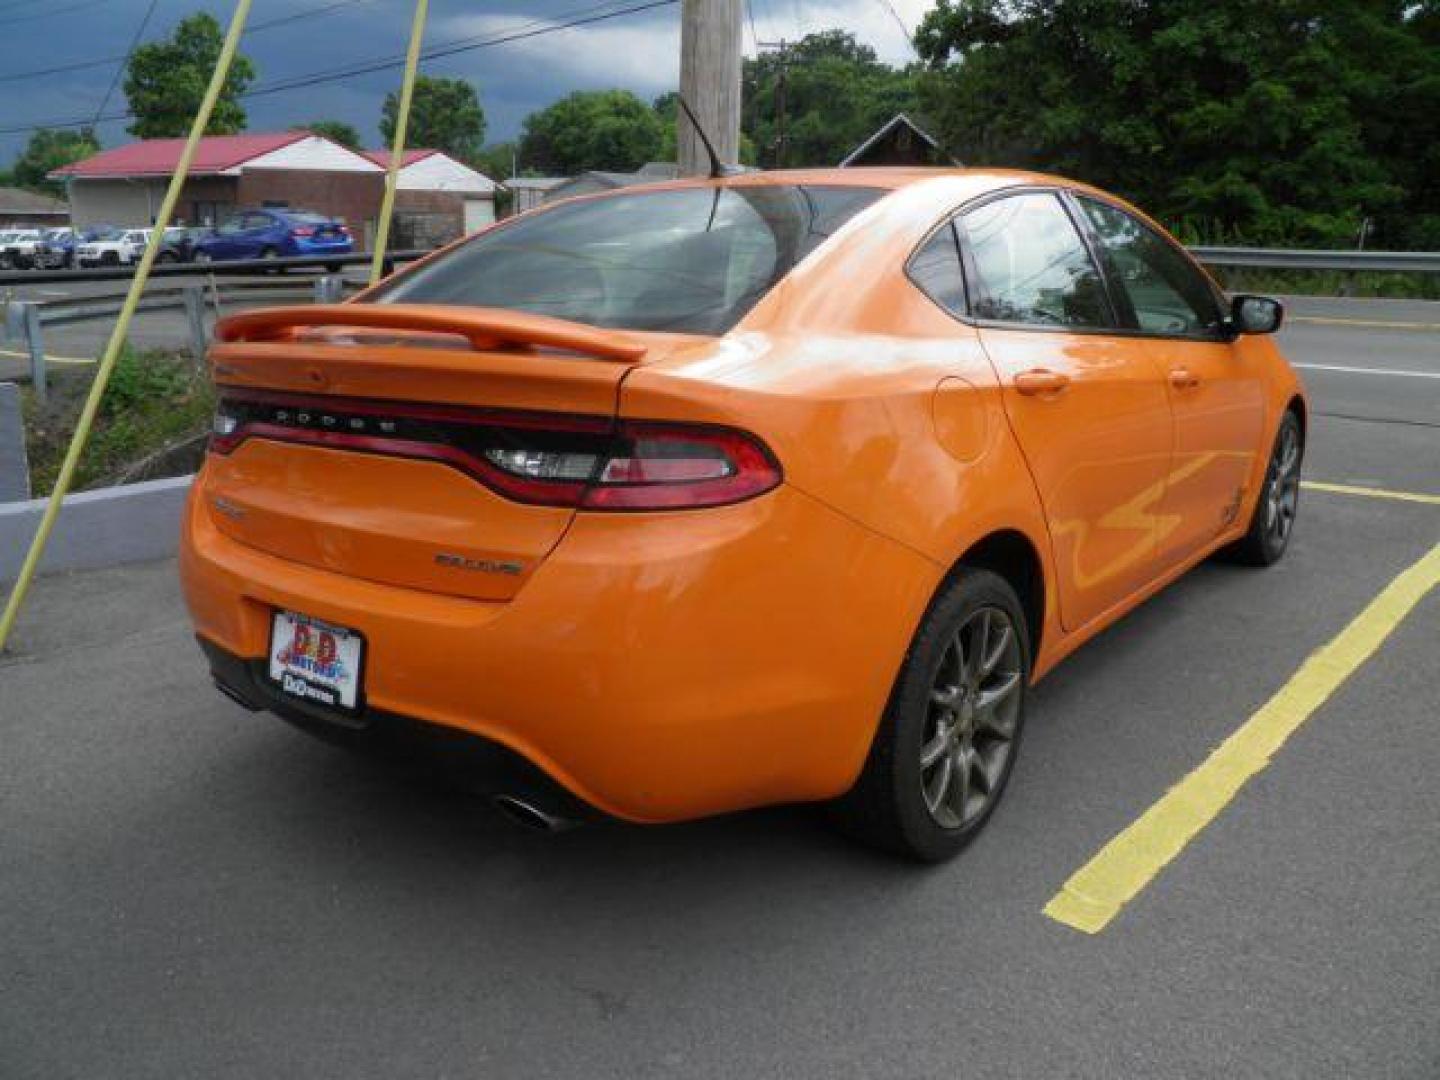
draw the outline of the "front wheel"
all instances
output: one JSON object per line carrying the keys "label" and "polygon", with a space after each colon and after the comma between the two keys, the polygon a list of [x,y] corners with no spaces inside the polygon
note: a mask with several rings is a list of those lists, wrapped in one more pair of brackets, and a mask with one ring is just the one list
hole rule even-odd
{"label": "front wheel", "polygon": [[837,824],[857,840],[923,861],[938,862],[956,855],[982,828],[1002,796],[1018,750],[1031,665],[1029,635],[1021,605],[1011,585],[991,571],[963,568],[925,617],[910,648],[858,781],[833,807]]}
{"label": "front wheel", "polygon": [[1299,419],[1294,411],[1286,411],[1279,428],[1261,490],[1246,535],[1224,550],[1224,554],[1233,561],[1255,566],[1268,566],[1279,560],[1287,548],[1297,514],[1303,451],[1303,437]]}

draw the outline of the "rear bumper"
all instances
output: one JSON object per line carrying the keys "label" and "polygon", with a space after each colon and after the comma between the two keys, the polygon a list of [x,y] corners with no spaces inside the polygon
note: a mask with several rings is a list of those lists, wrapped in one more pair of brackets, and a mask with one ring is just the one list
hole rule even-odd
{"label": "rear bumper", "polygon": [[642,822],[676,821],[765,804],[824,799],[843,793],[858,774],[905,650],[941,572],[936,565],[788,487],[732,507],[667,514],[580,514],[563,540],[511,601],[495,602],[458,598],[355,579],[269,555],[221,534],[209,519],[204,472],[192,491],[181,546],[181,579],[197,631],[211,653],[257,662],[265,655],[273,611],[291,609],[358,630],[367,642],[364,691],[368,714],[401,716],[482,737],[525,759],[580,800],[611,816]]}
{"label": "rear bumper", "polygon": [[295,250],[295,255],[342,255],[352,253],[354,246],[353,241],[317,241],[292,238],[291,245]]}
{"label": "rear bumper", "polygon": [[216,686],[233,700],[254,711],[267,710],[319,739],[390,760],[400,760],[436,770],[468,789],[491,795],[509,795],[523,799],[557,818],[579,820],[595,817],[595,811],[558,785],[527,760],[502,745],[475,735],[371,708],[359,723],[341,725],[321,712],[278,693],[264,676],[264,661],[243,659],[200,637],[199,644],[206,657]]}

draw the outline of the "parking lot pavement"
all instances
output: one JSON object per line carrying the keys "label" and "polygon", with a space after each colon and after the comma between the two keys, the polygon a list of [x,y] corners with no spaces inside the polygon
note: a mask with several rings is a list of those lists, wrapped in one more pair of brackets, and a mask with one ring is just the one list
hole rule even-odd
{"label": "parking lot pavement", "polygon": [[[986,832],[953,864],[922,870],[847,846],[803,810],[773,810],[662,830],[599,826],[549,838],[514,829],[473,800],[350,758],[231,704],[209,689],[166,563],[42,580],[21,623],[17,654],[0,665],[0,1076],[126,1076],[929,1077],[943,1075],[1401,1077],[1428,1080],[1440,1073],[1440,782],[1440,593],[1430,592],[1224,811],[1098,936],[1080,934],[1040,913],[1064,881],[1233,732],[1399,573],[1440,542],[1440,506],[1306,490],[1292,550],[1270,571],[1205,564],[1075,655],[1037,689],[1013,787]],[[1413,380],[1397,424],[1385,376],[1317,385],[1306,474],[1312,480],[1440,494],[1440,439],[1432,427],[1440,380]],[[1340,327],[1317,344],[1290,338],[1296,361],[1322,363],[1344,349],[1388,367],[1359,327]]]}

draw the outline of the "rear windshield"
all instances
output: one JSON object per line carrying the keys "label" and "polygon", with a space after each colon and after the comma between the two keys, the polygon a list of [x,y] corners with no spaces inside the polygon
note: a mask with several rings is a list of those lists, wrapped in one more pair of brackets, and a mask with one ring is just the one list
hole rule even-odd
{"label": "rear windshield", "polygon": [[304,224],[323,225],[332,223],[330,218],[317,212],[305,210],[286,210],[281,212],[285,218],[293,222],[298,222]]}
{"label": "rear windshield", "polygon": [[797,263],[850,218],[885,193],[884,189],[844,186],[742,185],[637,192],[561,205],[483,234],[382,288],[374,300],[383,303],[423,303],[499,307],[553,316],[603,327],[713,334],[726,332]]}

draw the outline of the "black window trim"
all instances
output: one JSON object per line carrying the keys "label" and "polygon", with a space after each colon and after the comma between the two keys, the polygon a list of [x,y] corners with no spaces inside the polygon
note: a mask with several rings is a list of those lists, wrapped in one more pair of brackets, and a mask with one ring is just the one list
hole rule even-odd
{"label": "black window trim", "polygon": [[[916,289],[945,314],[969,325],[968,313],[972,300],[970,283],[963,267],[964,255],[956,222],[958,211],[948,214],[926,232],[907,258],[903,268],[904,275]],[[961,292],[965,308],[965,312],[954,311],[939,300],[915,276],[914,267],[921,254],[942,229],[947,229],[956,252],[956,267],[960,277]]]}
{"label": "black window trim", "polygon": [[[959,205],[928,230],[909,255],[904,266],[905,277],[937,308],[964,325],[978,329],[995,329],[1040,333],[1058,333],[1228,344],[1234,340],[1234,333],[1226,330],[1224,322],[1218,335],[1178,335],[1140,329],[1133,308],[1129,308],[1131,326],[1121,325],[1120,305],[1117,301],[1108,258],[1097,258],[1088,222],[1075,225],[1101,279],[1114,325],[1105,327],[1072,326],[1060,324],[1036,324],[981,318],[973,314],[979,277],[970,248],[957,220],[964,214],[1004,198],[1033,193],[1049,193],[1057,195],[1074,225],[1076,213],[1084,215],[1080,207],[1070,205],[1076,197],[1089,197],[1129,214],[1109,198],[1055,184],[1030,184],[1020,183],[986,192]],[[966,306],[965,313],[955,312],[936,301],[911,273],[911,264],[937,231],[948,224],[959,249]],[[1215,298],[1223,316],[1226,306],[1223,295],[1217,294],[1212,281],[1192,255],[1164,232],[1160,236],[1183,255],[1201,274]],[[1123,291],[1127,308],[1131,302]]]}
{"label": "black window trim", "polygon": [[[1225,314],[1227,305],[1224,297],[1218,294],[1211,279],[1191,253],[1165,232],[1155,228],[1115,201],[1092,192],[1063,189],[1062,198],[1071,208],[1072,217],[1102,261],[1106,278],[1116,277],[1115,293],[1123,299],[1123,305],[1117,304],[1117,308],[1123,308],[1131,325],[1125,328],[1136,336],[1169,340],[1229,343],[1234,337],[1227,332]],[[1180,256],[1197,274],[1215,303],[1220,320],[1216,330],[1193,333],[1172,333],[1145,330],[1139,326],[1138,316],[1128,291],[1119,280],[1107,249],[1095,232],[1081,204],[1082,199],[1106,206],[1133,221],[1142,229],[1159,239]]]}

